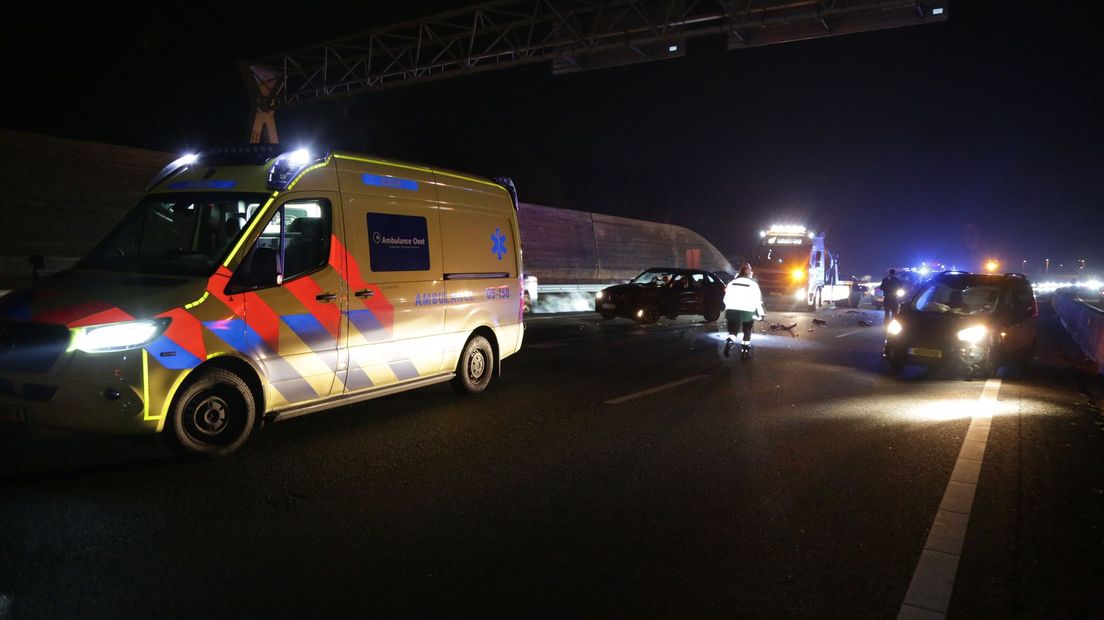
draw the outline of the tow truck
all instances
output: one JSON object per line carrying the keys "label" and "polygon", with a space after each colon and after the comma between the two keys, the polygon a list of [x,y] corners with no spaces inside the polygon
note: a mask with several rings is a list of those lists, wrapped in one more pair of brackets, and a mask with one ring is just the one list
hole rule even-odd
{"label": "tow truck", "polygon": [[802,225],[774,225],[760,232],[760,241],[753,267],[765,302],[802,307],[811,311],[831,302],[840,307],[857,307],[862,295],[862,288],[854,286],[852,280],[839,280],[838,257],[826,248],[824,234],[815,232]]}

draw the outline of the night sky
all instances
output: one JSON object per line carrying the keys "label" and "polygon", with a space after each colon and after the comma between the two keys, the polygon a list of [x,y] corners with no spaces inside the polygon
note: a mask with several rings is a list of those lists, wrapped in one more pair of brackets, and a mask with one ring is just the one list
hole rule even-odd
{"label": "night sky", "polygon": [[[1029,272],[1050,256],[1052,272],[1083,257],[1091,272],[1104,268],[1104,185],[1101,9],[1074,3],[957,1],[945,23],[727,52],[722,38],[690,40],[683,59],[556,77],[542,64],[374,93],[276,113],[281,142],[291,145],[318,143],[482,174],[513,176],[523,201],[680,224],[701,233],[731,257],[749,252],[759,229],[773,222],[806,223],[829,234],[829,246],[841,254],[843,274],[881,274],[882,270],[937,259],[971,270],[992,255],[1017,272],[1026,258]],[[391,8],[331,6],[326,3],[253,3],[254,13],[222,3],[192,3],[172,11],[148,4],[131,10],[93,6],[9,17],[2,23],[6,87],[0,124],[9,129],[172,151],[245,141],[253,117],[236,62],[435,12],[464,2],[399,3]]]}

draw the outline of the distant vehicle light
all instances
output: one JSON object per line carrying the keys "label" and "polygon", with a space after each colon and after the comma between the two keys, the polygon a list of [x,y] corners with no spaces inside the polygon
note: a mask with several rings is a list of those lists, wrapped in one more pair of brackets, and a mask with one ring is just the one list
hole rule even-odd
{"label": "distant vehicle light", "polygon": [[895,293],[896,297],[901,298],[905,297],[906,293],[905,289],[902,288],[898,288]]}
{"label": "distant vehicle light", "polygon": [[767,232],[765,231],[760,231],[759,235],[761,239],[762,238],[765,238],[767,234]]}
{"label": "distant vehicle light", "polygon": [[815,233],[811,232],[808,233],[808,238],[811,240],[815,238]]}
{"label": "distant vehicle light", "polygon": [[962,341],[974,344],[981,342],[988,335],[988,330],[986,326],[982,325],[978,325],[958,331],[957,334],[957,338]]}
{"label": "distant vehicle light", "polygon": [[989,272],[995,272],[999,267],[999,262],[995,260],[988,260],[985,265],[985,270]]}
{"label": "distant vehicle light", "polygon": [[800,290],[795,291],[795,299],[800,300],[804,299],[806,294],[806,291],[802,290],[798,289]]}
{"label": "distant vehicle light", "polygon": [[642,318],[644,314],[644,310],[643,309],[639,309],[636,313],[636,315],[638,318]]}
{"label": "distant vehicle light", "polygon": [[791,272],[791,278],[796,282],[800,282],[804,280],[805,276],[805,271],[799,268],[795,269]]}
{"label": "distant vehicle light", "polygon": [[892,319],[886,328],[888,335],[895,336],[901,333],[903,329],[903,327],[897,319]]}
{"label": "distant vehicle light", "polygon": [[918,270],[918,271],[922,276],[926,276],[930,274],[931,270],[926,266],[921,266]]}
{"label": "distant vehicle light", "polygon": [[673,53],[674,52],[678,51],[678,46],[676,45],[671,45],[668,47],[668,51]]}
{"label": "distant vehicle light", "polygon": [[776,225],[771,226],[767,232],[771,234],[796,234],[805,235],[807,231],[804,225]]}

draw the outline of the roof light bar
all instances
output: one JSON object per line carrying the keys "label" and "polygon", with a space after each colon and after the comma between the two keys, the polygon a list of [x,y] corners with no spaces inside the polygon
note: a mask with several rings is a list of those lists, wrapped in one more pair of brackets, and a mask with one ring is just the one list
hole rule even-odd
{"label": "roof light bar", "polygon": [[286,152],[278,156],[270,169],[266,185],[269,189],[284,190],[308,167],[315,164],[324,162],[328,156],[328,152],[316,153],[304,148],[300,148],[293,151]]}

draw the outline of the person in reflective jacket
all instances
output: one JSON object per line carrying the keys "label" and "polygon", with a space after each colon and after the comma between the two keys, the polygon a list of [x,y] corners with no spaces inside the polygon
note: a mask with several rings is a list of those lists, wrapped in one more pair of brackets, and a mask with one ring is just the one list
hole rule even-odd
{"label": "person in reflective jacket", "polygon": [[753,273],[750,264],[746,263],[740,268],[738,276],[727,285],[724,301],[726,309],[726,318],[729,335],[725,343],[724,354],[728,358],[736,335],[742,331],[741,358],[745,359],[751,356],[751,332],[755,320],[763,318],[764,314],[761,291],[757,283],[752,277]]}

